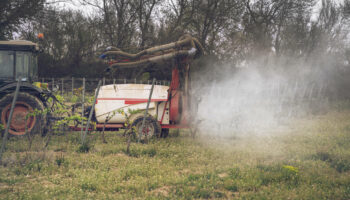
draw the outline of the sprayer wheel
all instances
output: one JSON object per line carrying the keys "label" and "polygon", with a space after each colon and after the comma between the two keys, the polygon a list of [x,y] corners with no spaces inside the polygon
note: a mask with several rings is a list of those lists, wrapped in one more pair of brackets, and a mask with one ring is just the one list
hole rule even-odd
{"label": "sprayer wheel", "polygon": [[167,128],[162,128],[161,133],[161,137],[164,138],[168,137],[169,133],[169,129]]}
{"label": "sprayer wheel", "polygon": [[136,134],[137,136],[140,131],[142,134],[141,137],[142,141],[147,135],[147,138],[158,137],[160,136],[161,129],[159,124],[152,116],[148,116],[146,117],[144,126],[142,132],[140,130],[142,125],[143,120],[143,116],[140,116],[133,121],[132,126],[133,127],[135,127]]}
{"label": "sprayer wheel", "polygon": [[[34,96],[27,93],[19,92],[16,103],[14,108],[12,121],[10,126],[9,133],[12,135],[24,135],[26,132],[26,125],[27,127],[27,131],[31,133],[36,133],[40,132],[40,123],[44,127],[46,123],[46,117],[37,115],[35,116],[29,116],[27,120],[26,119],[27,114],[34,111],[35,109],[40,110],[44,110],[44,105],[39,99]],[[0,114],[1,122],[5,128],[9,117],[10,111],[13,98],[15,94],[8,94],[0,100]]]}

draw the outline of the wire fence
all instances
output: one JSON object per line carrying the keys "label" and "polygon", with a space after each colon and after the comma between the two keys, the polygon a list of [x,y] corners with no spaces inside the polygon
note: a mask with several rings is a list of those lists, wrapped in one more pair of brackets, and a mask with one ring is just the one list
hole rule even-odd
{"label": "wire fence", "polygon": [[[103,79],[95,78],[79,78],[75,77],[67,78],[57,78],[43,77],[39,80],[44,83],[48,83],[50,89],[54,91],[59,91],[61,95],[67,95],[71,94],[73,95],[75,90],[83,87],[85,81],[85,91],[88,92],[92,92],[95,90],[99,80],[102,80],[102,86],[104,85],[117,84],[147,84],[151,85],[152,84],[152,80],[148,80],[128,79],[119,79],[101,78]],[[168,86],[170,85],[170,81],[166,80],[156,80],[155,85],[163,85]]]}

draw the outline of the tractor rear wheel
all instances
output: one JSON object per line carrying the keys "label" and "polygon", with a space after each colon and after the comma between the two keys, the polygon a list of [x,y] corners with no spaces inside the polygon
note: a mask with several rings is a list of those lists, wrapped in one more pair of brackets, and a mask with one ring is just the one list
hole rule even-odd
{"label": "tractor rear wheel", "polygon": [[141,138],[142,140],[146,138],[159,137],[161,132],[161,128],[159,124],[152,116],[148,116],[146,117],[144,126],[142,131],[140,130],[142,125],[143,120],[144,116],[136,118],[133,122],[131,126],[135,128],[136,135],[137,137],[140,132],[141,134]]}
{"label": "tractor rear wheel", "polygon": [[[19,92],[16,103],[14,108],[13,115],[9,131],[10,134],[15,135],[22,135],[26,134],[26,129],[27,127],[27,132],[36,133],[40,132],[40,126],[45,127],[46,123],[46,117],[41,115],[37,115],[29,116],[28,114],[32,112],[36,109],[41,111],[44,110],[44,106],[42,102],[36,97],[27,93],[23,92]],[[6,127],[9,117],[12,101],[15,94],[8,94],[0,100],[0,118],[1,118],[0,122]]]}

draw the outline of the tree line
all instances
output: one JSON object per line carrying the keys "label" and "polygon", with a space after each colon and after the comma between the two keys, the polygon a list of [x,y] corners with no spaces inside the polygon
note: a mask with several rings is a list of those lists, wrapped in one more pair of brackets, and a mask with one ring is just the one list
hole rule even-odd
{"label": "tree line", "polygon": [[[103,70],[106,66],[98,60],[98,56],[107,46],[114,46],[128,52],[136,52],[149,47],[175,41],[184,34],[190,34],[197,38],[203,45],[207,54],[213,59],[222,62],[229,62],[238,65],[244,61],[253,58],[261,63],[267,62],[268,58],[288,58],[310,60],[321,55],[334,55],[338,58],[339,62],[350,61],[349,40],[349,30],[350,0],[345,0],[342,4],[332,0],[170,0],[166,1],[158,0],[78,0],[83,9],[60,9],[54,1],[42,0],[1,0],[0,5],[0,39],[11,39],[15,36],[24,39],[38,42],[36,37],[37,33],[44,33],[45,39],[41,43],[44,52],[39,56],[39,67],[41,76],[83,76],[90,77],[103,76]],[[125,78],[134,78],[141,75],[140,69],[120,72],[117,76]],[[170,68],[147,70],[156,77],[169,77]],[[85,9],[90,12],[81,11]]]}

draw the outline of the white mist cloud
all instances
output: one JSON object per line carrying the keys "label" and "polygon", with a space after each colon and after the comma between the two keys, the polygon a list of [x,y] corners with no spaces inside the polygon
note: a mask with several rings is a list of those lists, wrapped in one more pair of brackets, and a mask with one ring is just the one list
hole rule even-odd
{"label": "white mist cloud", "polygon": [[[221,77],[214,81],[208,81],[215,73],[200,72],[194,76],[193,85],[194,95],[201,100],[198,106],[197,120],[200,121],[199,128],[202,133],[223,136],[231,136],[249,133],[260,134],[269,134],[277,129],[288,128],[288,122],[291,118],[303,116],[310,113],[316,112],[320,107],[324,107],[323,102],[325,102],[324,93],[325,89],[321,83],[312,81],[308,76],[300,77],[301,72],[295,73],[280,73],[276,70],[273,70],[276,66],[269,66],[262,67],[255,63],[239,69],[233,67],[229,65],[223,66],[216,66],[216,68],[210,68],[214,71],[220,71],[218,77]],[[277,66],[285,70],[292,66]],[[304,71],[308,71],[308,67],[303,66]]]}

